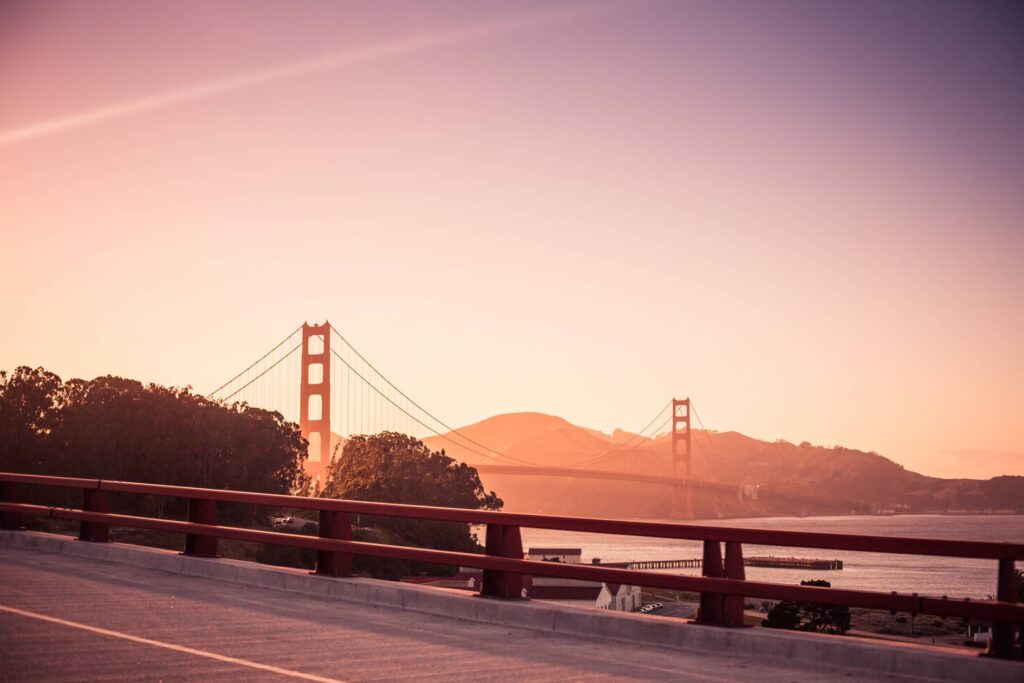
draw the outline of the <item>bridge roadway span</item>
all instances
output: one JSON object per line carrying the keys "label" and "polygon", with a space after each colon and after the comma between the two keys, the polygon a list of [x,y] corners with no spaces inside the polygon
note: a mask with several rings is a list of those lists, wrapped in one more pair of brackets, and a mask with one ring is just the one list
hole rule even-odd
{"label": "bridge roadway span", "polygon": [[625,471],[563,467],[513,465],[497,465],[485,463],[472,463],[473,467],[481,474],[525,476],[578,478],[636,482],[661,485],[685,487],[735,494],[739,493],[739,485],[704,481]]}
{"label": "bridge roadway span", "polygon": [[681,680],[722,682],[735,680],[868,682],[892,677],[819,665],[814,667],[778,660],[767,663],[752,656],[700,653],[606,639],[590,638],[416,612],[393,606],[342,601],[55,553],[0,546],[0,681],[173,681],[270,680],[367,681]]}

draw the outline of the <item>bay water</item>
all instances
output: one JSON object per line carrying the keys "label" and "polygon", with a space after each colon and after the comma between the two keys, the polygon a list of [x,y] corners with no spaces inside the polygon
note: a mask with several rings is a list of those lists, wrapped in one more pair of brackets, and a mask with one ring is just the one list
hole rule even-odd
{"label": "bay water", "polygon": [[[826,579],[833,587],[954,597],[988,598],[996,592],[997,561],[982,560],[750,545],[744,544],[744,556],[800,557],[843,560],[844,568],[840,570],[808,570],[746,567],[746,577],[751,580],[795,584],[807,579]],[[693,524],[760,529],[1024,543],[1024,515],[895,515],[887,516],[785,517],[695,521]],[[524,550],[533,547],[569,547],[582,549],[584,563],[598,557],[603,562],[701,558],[702,542],[522,528]],[[700,575],[699,569],[658,570],[672,573]],[[1024,561],[1017,564],[1024,569]]]}

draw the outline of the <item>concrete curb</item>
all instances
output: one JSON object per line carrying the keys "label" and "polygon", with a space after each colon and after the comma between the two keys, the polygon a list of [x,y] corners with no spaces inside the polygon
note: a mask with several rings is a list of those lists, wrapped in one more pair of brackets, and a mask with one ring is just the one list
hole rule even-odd
{"label": "concrete curb", "polygon": [[881,644],[834,636],[755,629],[730,629],[694,626],[676,619],[563,606],[539,601],[503,601],[480,598],[463,591],[362,578],[332,578],[312,575],[304,571],[235,560],[186,557],[174,551],[115,543],[88,543],[66,536],[37,532],[0,530],[0,546],[43,553],[57,553],[149,569],[323,598],[383,605],[453,618],[514,626],[569,635],[612,639],[698,652],[731,653],[841,669],[853,669],[887,676],[978,683],[986,681],[1024,682],[1024,664],[940,651],[932,647],[898,643]]}

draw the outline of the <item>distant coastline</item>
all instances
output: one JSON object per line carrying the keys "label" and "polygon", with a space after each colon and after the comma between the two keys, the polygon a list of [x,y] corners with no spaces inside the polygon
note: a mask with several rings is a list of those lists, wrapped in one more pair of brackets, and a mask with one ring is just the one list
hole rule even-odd
{"label": "distant coastline", "polygon": [[1011,517],[1015,516],[1024,517],[1024,512],[1012,510],[986,511],[953,510],[947,511],[903,512],[883,513],[811,514],[804,515],[782,514],[727,516],[712,518],[676,519],[668,518],[647,518],[647,521],[671,522],[682,523],[713,521],[717,522],[750,519],[754,520],[773,519],[820,519],[912,517]]}

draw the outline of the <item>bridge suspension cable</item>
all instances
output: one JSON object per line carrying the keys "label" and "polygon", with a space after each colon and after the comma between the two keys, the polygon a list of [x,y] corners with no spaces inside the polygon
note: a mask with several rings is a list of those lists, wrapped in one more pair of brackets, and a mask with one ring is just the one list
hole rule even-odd
{"label": "bridge suspension cable", "polygon": [[[347,369],[383,399],[406,417],[433,434],[467,451],[493,461],[534,466],[537,464],[510,456],[485,445],[454,428],[424,408],[401,390],[371,363],[335,328],[331,326],[332,331],[344,345],[348,349],[371,371],[380,379],[382,383],[393,390],[400,398],[420,412],[422,418],[417,416],[407,407],[402,406],[399,401],[388,396],[382,389],[360,372],[332,346],[331,352]],[[425,418],[448,432],[443,432],[424,421]],[[449,435],[455,435],[467,443],[461,443]],[[465,445],[471,444],[477,448]]]}
{"label": "bridge suspension cable", "polygon": [[705,427],[691,399],[690,408],[700,427],[700,429],[719,462],[723,460],[721,454],[713,440],[711,439],[709,430]]}
{"label": "bridge suspension cable", "polygon": [[[545,467],[542,463],[530,461],[504,453],[453,427],[400,389],[357,349],[332,325],[327,324],[323,332],[308,332],[313,326],[300,326],[253,363],[209,394],[209,398],[226,402],[234,401],[278,412],[287,420],[298,422],[308,413],[311,420],[324,420],[323,427],[306,429],[319,439],[330,437],[328,454],[342,441],[354,435],[394,431],[422,439],[439,439],[451,445],[452,455],[464,460],[469,456],[508,466]],[[623,466],[633,469],[658,471],[659,459],[650,449],[636,450],[638,445],[652,441],[672,420],[670,400],[641,429],[599,456],[574,464],[573,468],[588,468],[621,460]],[[318,382],[328,383],[330,392],[321,392],[323,406],[302,405],[300,385],[314,388]],[[319,351],[314,348],[313,339],[318,333],[324,341]],[[328,349],[327,361],[316,355]],[[311,348],[296,354],[308,341]],[[317,395],[306,397],[322,401]]]}
{"label": "bridge suspension cable", "polygon": [[636,440],[641,438],[646,441],[652,440],[671,420],[671,413],[648,435],[646,433],[655,422],[671,407],[672,401],[670,400],[643,428],[623,443],[597,457],[590,460],[575,464],[574,467],[578,468],[591,466],[612,460],[614,456],[618,455],[627,450]]}
{"label": "bridge suspension cable", "polygon": [[278,412],[288,421],[298,421],[300,404],[298,387],[301,369],[298,351],[301,347],[300,327],[291,333],[245,369],[207,395],[211,400],[242,403],[255,407]]}
{"label": "bridge suspension cable", "polygon": [[520,461],[514,460],[507,456],[502,456],[509,459],[503,460],[498,458],[472,449],[453,440],[445,434],[440,432],[410,413],[376,387],[365,377],[336,352],[332,350],[332,354],[347,368],[357,377],[365,382],[368,387],[372,389],[382,398],[397,409],[407,417],[439,437],[449,441],[462,448],[480,456],[504,463],[513,462],[522,463],[525,461]]}
{"label": "bridge suspension cable", "polygon": [[265,359],[270,356],[299,332],[302,328],[299,326],[269,351],[245,369],[224,383],[216,389],[207,394],[207,398],[211,398],[225,388],[247,373],[261,363]]}
{"label": "bridge suspension cable", "polygon": [[301,348],[301,342],[253,378],[230,394],[220,399],[227,402],[260,379]]}

